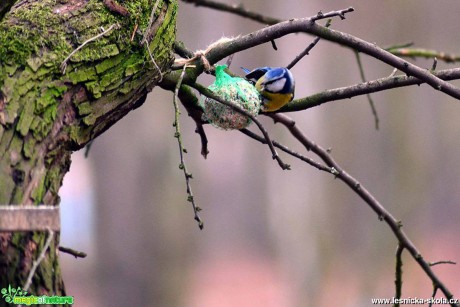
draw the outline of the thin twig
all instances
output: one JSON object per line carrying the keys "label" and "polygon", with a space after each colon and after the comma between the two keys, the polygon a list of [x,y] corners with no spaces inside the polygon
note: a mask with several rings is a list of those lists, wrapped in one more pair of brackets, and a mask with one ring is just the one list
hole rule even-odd
{"label": "thin twig", "polygon": [[33,276],[35,275],[36,270],[41,262],[44,258],[47,250],[49,247],[54,236],[54,232],[50,229],[48,229],[48,237],[42,249],[38,258],[34,261],[25,284],[23,288],[25,290],[23,291],[28,291],[29,288],[31,284]]}
{"label": "thin twig", "polygon": [[320,11],[315,17],[311,18],[311,22],[315,22],[319,20],[334,17],[339,16],[342,20],[346,19],[345,14],[347,13],[354,12],[354,8],[353,7],[349,7],[349,8],[341,10],[335,11],[333,11],[326,13],[325,14]]}
{"label": "thin twig", "polygon": [[390,78],[395,76],[395,75],[398,70],[397,68],[394,68],[391,73],[388,77]]}
{"label": "thin twig", "polygon": [[190,86],[194,87],[197,90],[203,95],[219,102],[233,109],[239,113],[244,115],[250,118],[258,127],[264,136],[271,151],[273,159],[277,160],[280,167],[284,170],[289,170],[291,165],[286,164],[282,161],[273,145],[273,144],[268,133],[264,127],[256,117],[243,108],[239,106],[232,102],[225,100],[200,84],[196,83]]}
{"label": "thin twig", "polygon": [[93,139],[92,141],[88,142],[85,147],[84,156],[86,158],[90,157],[89,156],[89,153],[94,141]]}
{"label": "thin twig", "polygon": [[[245,9],[243,5],[232,5],[221,2],[219,2],[208,0],[182,0],[183,2],[195,4],[197,6],[201,6],[211,8],[218,10],[227,12],[232,13],[239,16],[253,20],[264,24],[271,25],[281,22],[281,19],[274,18],[250,11],[250,10]],[[324,14],[320,12],[316,15],[312,21],[314,22],[318,20],[333,17],[338,16],[342,19],[345,19],[345,14],[355,10],[351,7],[343,10],[335,11]]]}
{"label": "thin twig", "polygon": [[59,251],[69,254],[75,257],[76,258],[83,258],[87,257],[87,254],[83,252],[79,251],[69,248],[61,246],[59,246]]}
{"label": "thin twig", "polygon": [[233,5],[222,2],[213,1],[207,0],[182,0],[183,2],[195,4],[195,6],[201,6],[210,8],[231,13],[235,14],[242,17],[246,18],[265,24],[271,25],[280,22],[280,20],[275,18],[269,17],[249,10],[244,8],[242,4],[238,5],[234,4]]}
{"label": "thin twig", "polygon": [[[370,94],[366,94],[368,101],[370,105],[373,116],[374,116],[375,128],[377,131],[379,128],[379,119],[377,111],[373,100]],[[364,71],[359,52],[355,51],[354,51],[357,62],[359,69],[362,82],[366,82],[368,80],[366,80]]]}
{"label": "thin twig", "polygon": [[[431,297],[434,299],[438,290],[438,287],[434,286],[433,287],[433,291]],[[431,300],[428,306],[431,307],[432,307],[433,303]]]}
{"label": "thin twig", "polygon": [[402,282],[403,284],[402,273],[403,273],[402,268],[403,264],[402,259],[402,253],[404,249],[403,245],[399,244],[398,245],[396,253],[396,259],[395,280],[395,297],[397,300],[395,304],[394,303],[394,307],[398,307],[400,306],[399,299],[401,298],[402,292]]}
{"label": "thin twig", "polygon": [[163,74],[160,68],[157,64],[150,50],[149,45],[147,41],[145,41],[145,46],[147,50],[151,60],[154,65],[158,71],[160,76],[160,80],[159,78],[158,82],[161,82],[163,78]]}
{"label": "thin twig", "polygon": [[[290,69],[294,66],[305,56],[309,54],[309,53],[316,45],[320,40],[322,38],[316,36],[312,43],[311,42],[304,51],[298,55],[296,57],[291,63],[286,66],[286,68]],[[328,20],[325,25],[326,28],[330,27],[332,19],[328,19]]]}
{"label": "thin twig", "polygon": [[431,266],[433,266],[441,264],[450,264],[454,265],[458,264],[454,261],[448,260],[441,260],[443,261],[431,262],[428,264]]}
{"label": "thin twig", "polygon": [[391,47],[386,49],[387,51],[397,56],[403,57],[418,58],[436,58],[447,63],[454,63],[460,61],[460,55],[456,54],[451,54],[444,52],[435,50],[431,50],[422,48],[407,48],[403,47],[397,48]]}
{"label": "thin twig", "polygon": [[[290,155],[299,159],[318,169],[329,173],[332,172],[331,168],[330,168],[307,157],[302,155],[301,154],[290,149],[286,146],[281,144],[278,142],[273,140],[273,145],[283,151]],[[245,128],[240,130],[242,133],[263,144],[267,144],[266,140],[264,137],[260,136],[253,132]]]}
{"label": "thin twig", "polygon": [[388,47],[384,47],[384,49],[388,51],[392,49],[407,48],[412,46],[415,44],[412,42],[403,42],[405,43],[400,43],[394,44]]}
{"label": "thin twig", "polygon": [[434,57],[433,62],[431,69],[432,73],[433,72],[436,70],[438,61],[437,57]]}
{"label": "thin twig", "polygon": [[187,167],[184,158],[184,154],[187,150],[183,147],[180,129],[180,125],[179,120],[180,112],[177,100],[179,95],[179,91],[185,74],[186,66],[184,66],[176,86],[173,101],[175,112],[175,118],[174,123],[175,131],[175,135],[174,135],[177,139],[179,148],[180,158],[180,163],[179,168],[183,171],[185,178],[187,190],[188,197],[187,199],[192,205],[194,213],[194,218],[197,222],[200,229],[203,229],[204,224],[199,215],[200,207],[196,206],[190,182],[191,177],[192,179],[192,174],[187,171]]}
{"label": "thin twig", "polygon": [[103,36],[109,32],[114,29],[118,29],[119,28],[119,24],[117,22],[116,24],[112,24],[108,29],[97,35],[89,39],[84,42],[69,54],[64,60],[61,64],[61,66],[60,66],[62,74],[65,74],[66,69],[68,60],[77,52],[82,49],[85,45]]}

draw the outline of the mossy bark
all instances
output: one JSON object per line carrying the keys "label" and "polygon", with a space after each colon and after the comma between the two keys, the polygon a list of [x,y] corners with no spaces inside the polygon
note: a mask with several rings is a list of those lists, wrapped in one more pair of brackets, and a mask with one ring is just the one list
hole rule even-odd
{"label": "mossy bark", "polygon": [[[152,24],[149,26],[150,16],[156,1],[144,0],[117,1],[127,10],[128,14],[120,14],[104,5],[104,0],[27,0],[17,2],[6,14],[2,10],[0,25],[0,204],[23,205],[59,205],[58,192],[64,176],[70,167],[70,155],[102,133],[126,114],[143,103],[147,94],[161,78],[160,70],[165,73],[171,65],[177,7],[177,0],[159,0]],[[2,232],[0,236],[0,289],[9,285],[13,287],[23,286],[34,261],[42,250],[47,234],[42,232],[14,233]],[[57,255],[59,240],[57,235],[34,276],[29,293],[36,295],[61,295],[65,293]],[[70,58],[64,74],[61,65],[74,49],[113,26],[112,30],[85,45]],[[145,32],[148,44],[141,43]],[[147,45],[154,59],[153,63],[147,49]],[[6,1],[11,4],[16,1]]]}

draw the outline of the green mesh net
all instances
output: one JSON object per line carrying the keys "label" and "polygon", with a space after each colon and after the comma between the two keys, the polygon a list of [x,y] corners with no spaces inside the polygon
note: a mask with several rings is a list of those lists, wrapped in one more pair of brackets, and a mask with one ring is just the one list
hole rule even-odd
{"label": "green mesh net", "polygon": [[[256,117],[259,112],[261,101],[259,93],[253,85],[243,78],[229,76],[224,70],[227,65],[220,65],[216,67],[216,81],[207,88],[212,91],[224,99],[232,102],[240,106]],[[241,114],[229,107],[205,96],[200,103],[204,111],[204,119],[208,121],[214,126],[225,130],[240,129],[248,127],[252,122],[249,118]]]}

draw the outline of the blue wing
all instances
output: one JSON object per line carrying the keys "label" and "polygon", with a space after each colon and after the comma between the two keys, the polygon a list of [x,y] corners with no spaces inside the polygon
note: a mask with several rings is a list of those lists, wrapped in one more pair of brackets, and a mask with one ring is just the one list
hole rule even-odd
{"label": "blue wing", "polygon": [[244,72],[245,74],[249,74],[250,72],[250,70],[244,67],[241,67],[241,68]]}
{"label": "blue wing", "polygon": [[269,67],[263,67],[257,68],[251,71],[250,70],[243,67],[241,67],[246,74],[245,77],[248,80],[254,83],[255,83],[263,76],[269,71],[273,68]]}

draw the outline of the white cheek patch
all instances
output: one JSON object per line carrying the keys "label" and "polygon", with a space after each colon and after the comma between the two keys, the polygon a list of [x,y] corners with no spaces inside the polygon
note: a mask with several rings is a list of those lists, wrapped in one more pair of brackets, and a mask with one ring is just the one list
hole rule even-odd
{"label": "white cheek patch", "polygon": [[284,77],[273,82],[266,84],[265,87],[266,90],[273,93],[277,93],[281,91],[284,87],[286,82],[286,80]]}

